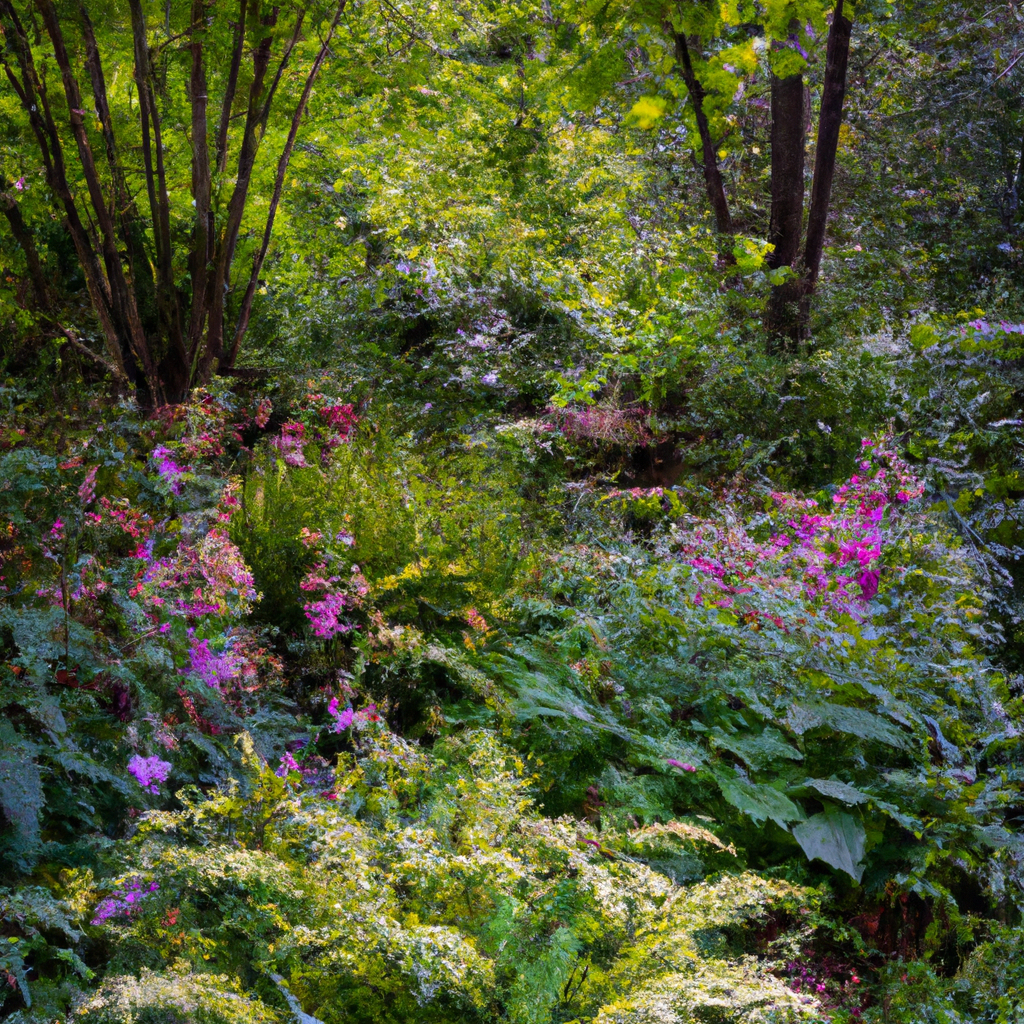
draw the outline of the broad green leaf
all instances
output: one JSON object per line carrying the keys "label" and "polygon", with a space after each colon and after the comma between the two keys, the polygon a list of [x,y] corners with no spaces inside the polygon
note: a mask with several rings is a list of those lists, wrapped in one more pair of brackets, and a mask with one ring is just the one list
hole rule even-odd
{"label": "broad green leaf", "polygon": [[713,741],[716,746],[730,751],[741,757],[748,766],[757,769],[762,769],[770,766],[780,758],[797,761],[803,760],[803,755],[787,741],[777,729],[769,726],[759,734],[740,733],[728,734],[718,727],[712,730]]}
{"label": "broad green leaf", "polygon": [[842,870],[859,882],[863,874],[864,866],[861,862],[864,856],[865,830],[859,819],[853,815],[830,805],[822,812],[793,827],[792,833],[809,859],[821,859],[837,870]]}
{"label": "broad green leaf", "polygon": [[800,808],[782,793],[770,786],[753,783],[739,777],[719,779],[720,790],[727,801],[756,822],[771,819],[785,829],[788,822],[801,820],[804,816]]}
{"label": "broad green leaf", "polygon": [[852,805],[863,803],[869,801],[870,797],[847,783],[837,780],[808,779],[804,784],[806,788],[811,788],[823,796]]}

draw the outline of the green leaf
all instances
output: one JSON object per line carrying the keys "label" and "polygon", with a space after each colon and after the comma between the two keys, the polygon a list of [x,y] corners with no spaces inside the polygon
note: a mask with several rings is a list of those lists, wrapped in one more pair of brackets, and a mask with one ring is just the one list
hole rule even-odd
{"label": "green leaf", "polygon": [[655,96],[644,96],[637,100],[631,109],[629,115],[629,120],[638,127],[645,129],[652,128],[665,112],[667,104],[663,98]]}
{"label": "green leaf", "polygon": [[755,769],[767,768],[781,758],[797,761],[803,760],[803,755],[787,741],[777,729],[769,727],[756,735],[746,733],[728,734],[716,727],[711,733],[715,745],[732,752],[741,757],[747,765]]}
{"label": "green leaf", "polygon": [[804,816],[800,808],[782,793],[770,786],[753,783],[738,777],[719,779],[719,784],[722,794],[729,803],[758,823],[770,818],[784,829],[789,821],[800,821]]}
{"label": "green leaf", "polygon": [[803,786],[809,788],[828,798],[838,800],[850,805],[860,804],[868,801],[870,797],[848,784],[839,780],[807,779]]}
{"label": "green leaf", "polygon": [[830,804],[824,811],[793,827],[792,834],[810,860],[821,859],[837,870],[843,870],[859,883],[865,867],[861,862],[865,851],[865,830],[859,818]]}
{"label": "green leaf", "polygon": [[899,748],[907,748],[909,740],[907,736],[895,726],[875,713],[853,707],[828,703],[816,703],[804,705],[795,705],[788,717],[790,726],[799,734],[823,724],[838,732],[854,735],[866,740],[881,742]]}

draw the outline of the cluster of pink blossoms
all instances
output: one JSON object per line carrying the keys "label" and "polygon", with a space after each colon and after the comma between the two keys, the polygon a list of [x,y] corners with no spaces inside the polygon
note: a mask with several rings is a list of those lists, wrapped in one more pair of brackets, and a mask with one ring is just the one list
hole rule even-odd
{"label": "cluster of pink blossoms", "polygon": [[303,423],[291,420],[283,425],[279,436],[271,441],[272,445],[277,448],[286,464],[295,467],[303,467],[307,465],[304,452],[304,446],[306,442],[306,429]]}
{"label": "cluster of pink blossoms", "polygon": [[366,724],[380,721],[380,716],[376,709],[376,705],[371,704],[361,710],[357,711],[350,707],[339,709],[339,698],[332,698],[327,711],[334,720],[332,731],[339,734],[352,727],[359,728]]}
{"label": "cluster of pink blossoms", "polygon": [[196,543],[182,542],[173,555],[157,560],[150,565],[138,586],[131,591],[132,596],[143,595],[152,609],[179,616],[213,615],[224,616],[246,612],[257,598],[253,577],[240,552],[222,529],[216,526]]}
{"label": "cluster of pink blossoms", "polygon": [[368,585],[357,564],[352,565],[346,573],[330,573],[329,563],[337,560],[330,548],[336,545],[347,548],[355,544],[352,535],[343,530],[326,537],[318,531],[309,531],[304,529],[299,538],[304,547],[312,551],[319,551],[321,559],[306,573],[300,582],[300,588],[312,598],[302,606],[314,634],[323,639],[331,639],[349,632],[355,627],[348,617],[351,611],[361,606],[363,597],[368,593]]}
{"label": "cluster of pink blossoms", "polygon": [[299,418],[283,424],[280,434],[270,442],[279,451],[284,462],[292,467],[303,467],[307,465],[305,447],[309,443],[315,443],[320,447],[322,461],[329,461],[331,451],[340,445],[349,442],[360,420],[352,404],[335,402],[318,393],[309,392],[298,402],[295,411]]}
{"label": "cluster of pink blossoms", "polygon": [[137,880],[123,888],[115,890],[98,904],[91,921],[92,925],[100,925],[114,917],[129,917],[138,912],[146,899],[159,889],[159,884],[154,882],[147,884]]}
{"label": "cluster of pink blossoms", "polygon": [[[893,510],[923,494],[923,484],[885,441],[864,440],[857,473],[832,496],[832,509],[820,507],[816,501],[781,493],[771,494],[778,509],[773,516],[774,534],[767,542],[756,541],[746,527],[734,521],[725,525],[700,521],[681,539],[679,554],[706,578],[706,586],[697,594],[697,602],[732,608],[738,597],[760,590],[780,592],[803,602],[824,603],[843,611],[854,611],[877,594],[881,575],[881,561],[887,521]],[[765,616],[781,626],[778,616]]]}
{"label": "cluster of pink blossoms", "polygon": [[245,666],[245,660],[229,649],[221,652],[216,652],[211,649],[209,639],[196,639],[194,635],[190,638],[189,653],[190,664],[189,671],[207,686],[213,689],[221,689],[224,684],[232,682],[240,676]]}
{"label": "cluster of pink blossoms", "polygon": [[170,774],[172,765],[155,755],[145,758],[140,755],[134,755],[130,760],[127,766],[128,772],[134,776],[142,788],[154,794],[159,793],[159,786],[166,781]]}

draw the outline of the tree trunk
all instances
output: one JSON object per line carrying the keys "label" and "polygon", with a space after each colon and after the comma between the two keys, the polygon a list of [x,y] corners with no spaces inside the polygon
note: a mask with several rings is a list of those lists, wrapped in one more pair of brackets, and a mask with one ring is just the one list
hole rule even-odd
{"label": "tree trunk", "polygon": [[24,254],[33,291],[35,303],[39,309],[46,310],[49,300],[48,289],[45,274],[34,241],[33,234],[24,220],[18,202],[5,191],[0,190],[0,207],[8,221],[14,236]]}
{"label": "tree trunk", "polygon": [[[766,261],[772,270],[788,266],[798,272],[796,264],[802,235],[804,194],[804,171],[806,132],[804,83],[802,74],[795,74],[782,79],[771,76],[771,207],[769,241],[774,247]],[[794,338],[797,329],[800,288],[799,279],[792,279],[772,288],[767,317],[767,326],[776,336]]]}
{"label": "tree trunk", "polygon": [[821,98],[813,180],[804,259],[805,273],[804,295],[806,306],[816,287],[824,245],[840,130],[842,122],[852,24],[843,11],[843,0],[838,0],[828,35],[826,66]]}
{"label": "tree trunk", "polygon": [[[163,47],[151,47],[142,0],[128,0],[131,33],[122,44],[133,62],[137,102],[129,106],[141,169],[122,159],[129,146],[118,136],[125,111],[111,108],[100,52],[85,0],[74,0],[78,18],[58,16],[55,0],[0,0],[0,64],[25,112],[52,193],[60,204],[106,344],[106,359],[90,351],[74,332],[58,325],[70,344],[109,369],[119,382],[131,381],[142,404],[182,401],[191,387],[233,364],[248,324],[259,275],[266,258],[285,177],[313,87],[327,58],[345,8],[345,0],[336,0],[330,30],[318,38],[306,30],[306,10],[290,8],[291,30],[281,32],[284,7],[238,0],[237,21],[228,20],[232,36],[231,55],[215,129],[211,131],[207,41],[218,6],[205,0],[189,0],[186,29],[167,41],[183,37],[189,58],[187,129],[169,118],[164,127],[157,102]],[[287,140],[279,158],[269,213],[253,233],[257,240],[252,262],[239,272],[236,257],[259,150],[279,88],[286,89],[303,40],[316,41],[309,65],[301,70],[302,92],[290,115]],[[191,191],[195,213],[189,222],[174,223],[171,201],[164,129],[185,138],[192,156]],[[30,232],[13,200],[0,206],[26,256],[33,287],[41,305],[48,289]],[[35,31],[37,13],[58,67],[63,97],[49,91],[37,64],[26,26]],[[228,154],[237,94],[248,94],[235,154]],[[237,166],[233,181],[220,181],[229,193],[223,206],[216,202],[213,174],[225,174],[232,161]],[[236,318],[228,324],[228,298],[241,283],[245,289]],[[83,63],[92,95],[85,96],[74,69]],[[110,174],[102,176],[96,164],[105,157]],[[192,288],[179,287],[185,272]],[[103,145],[98,154],[92,148],[97,137]],[[135,195],[145,194],[141,211]],[[241,72],[247,54],[252,66]],[[94,131],[91,109],[99,116]]]}
{"label": "tree trunk", "polygon": [[719,234],[732,234],[732,223],[722,177],[717,161],[717,156],[707,117],[703,107],[705,92],[693,69],[687,42],[684,33],[674,32],[676,56],[682,69],[683,75],[692,103],[702,147],[703,170],[708,198],[715,217],[716,229]]}

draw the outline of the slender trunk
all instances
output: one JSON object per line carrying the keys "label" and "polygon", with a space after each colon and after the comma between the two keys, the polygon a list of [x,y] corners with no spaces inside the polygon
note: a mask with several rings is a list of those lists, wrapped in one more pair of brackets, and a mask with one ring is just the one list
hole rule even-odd
{"label": "slender trunk", "polygon": [[159,382],[142,327],[133,291],[122,266],[114,225],[106,201],[85,126],[85,112],[78,82],[74,74],[56,11],[51,0],[36,0],[62,79],[72,134],[76,142],[82,172],[86,182],[99,233],[99,243],[112,298],[111,311],[121,333],[130,340],[130,346],[140,365],[148,385],[159,396]]}
{"label": "slender trunk", "polygon": [[192,9],[193,28],[190,91],[192,122],[192,190],[195,207],[195,222],[193,231],[190,270],[192,286],[191,320],[188,335],[188,351],[195,351],[200,343],[205,323],[206,295],[213,251],[213,221],[211,207],[211,174],[207,133],[207,110],[208,106],[207,85],[203,53],[203,37],[198,27],[203,18],[204,0],[193,0]]}
{"label": "slender trunk", "polygon": [[25,257],[36,306],[41,310],[47,310],[49,298],[46,276],[35,245],[33,235],[24,219],[17,201],[6,192],[0,190],[0,208],[8,221],[12,232]]}
{"label": "slender trunk", "polygon": [[155,285],[151,263],[147,253],[137,205],[128,185],[126,172],[121,161],[114,132],[105,77],[92,23],[83,0],[78,0],[78,8],[86,49],[86,62],[112,180],[114,211],[128,258],[130,277],[144,326],[152,326],[154,321]]}
{"label": "slender trunk", "polygon": [[804,187],[805,130],[803,79],[801,73],[782,79],[773,76],[771,86],[771,206],[769,240],[774,247],[768,258],[769,267],[792,266],[797,257],[802,231]]}
{"label": "slender trunk", "polygon": [[244,43],[247,13],[247,0],[240,0],[238,20],[231,60],[221,111],[216,140],[215,165],[218,174],[223,174],[226,168],[228,132],[234,100],[236,93]]}
{"label": "slender trunk", "polygon": [[239,151],[235,184],[227,209],[226,223],[219,239],[214,271],[208,286],[208,321],[205,350],[193,354],[193,374],[203,380],[222,359],[226,308],[230,283],[230,269],[243,216],[259,142],[257,131],[261,115],[264,83],[270,61],[274,13],[264,20],[265,35],[253,53],[253,72],[245,125]]}
{"label": "slender trunk", "polygon": [[[804,169],[806,128],[803,74],[795,74],[782,79],[773,76],[771,82],[771,214],[768,240],[774,246],[766,261],[771,268],[793,267],[798,255],[802,233],[804,194]],[[791,280],[773,288],[769,303],[767,322],[769,329],[776,334],[793,336],[796,322],[795,304],[799,302],[800,286],[798,281]]]}
{"label": "slender trunk", "polygon": [[188,358],[182,335],[181,314],[174,280],[173,257],[170,223],[170,207],[159,113],[156,104],[147,32],[141,0],[129,0],[135,60],[135,78],[139,97],[146,184],[152,218],[156,255],[157,285],[157,303],[166,343],[160,362],[160,376],[167,384],[167,399],[177,401],[183,397],[188,384]]}
{"label": "slender trunk", "polygon": [[269,247],[273,226],[283,187],[284,180],[298,133],[314,84],[329,50],[330,44],[344,11],[347,0],[340,0],[333,21],[307,77],[302,94],[294,112],[288,136],[279,161],[273,194],[260,248],[254,258],[252,270],[242,303],[230,352],[223,362],[223,368],[228,369],[232,368],[236,360],[241,340],[247,329],[260,273]]}
{"label": "slender trunk", "polygon": [[843,0],[837,0],[828,37],[826,65],[821,98],[813,180],[804,259],[805,273],[805,296],[809,299],[817,284],[824,244],[843,110],[852,24],[843,12]]}
{"label": "slender trunk", "polygon": [[684,78],[692,103],[702,147],[703,169],[707,195],[715,216],[716,228],[719,234],[732,234],[732,225],[729,208],[706,113],[703,106],[705,92],[693,69],[686,39],[684,33],[674,32],[676,56],[682,69]]}
{"label": "slender trunk", "polygon": [[28,38],[17,14],[9,0],[0,0],[0,18],[3,22],[5,39],[13,51],[22,77],[20,81],[8,63],[4,61],[5,74],[28,115],[30,125],[38,143],[48,184],[65,210],[64,224],[71,238],[84,274],[91,302],[101,325],[110,361],[134,382],[137,376],[129,339],[122,334],[114,320],[110,287],[81,218],[68,182],[62,146],[50,109],[47,93],[38,75]]}

